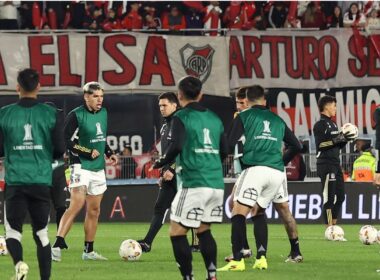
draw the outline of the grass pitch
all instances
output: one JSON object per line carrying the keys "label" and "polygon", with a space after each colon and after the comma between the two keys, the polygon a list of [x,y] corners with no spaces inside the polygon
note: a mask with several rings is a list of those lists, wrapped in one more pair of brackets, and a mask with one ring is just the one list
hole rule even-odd
{"label": "grass pitch", "polygon": [[[359,225],[343,225],[348,242],[329,242],[324,239],[324,225],[299,225],[300,245],[305,259],[304,263],[298,264],[283,263],[291,247],[290,246],[283,225],[269,225],[268,271],[257,271],[252,269],[253,259],[246,260],[246,272],[218,272],[218,279],[258,279],[262,280],[269,279],[346,279],[380,279],[380,274],[375,271],[380,268],[380,247],[376,245],[366,246],[361,244],[358,239]],[[151,252],[143,255],[138,262],[123,262],[118,255],[119,246],[123,240],[130,238],[139,239],[143,237],[148,229],[149,224],[127,224],[100,224],[98,230],[95,246],[95,250],[108,257],[110,261],[100,262],[82,261],[81,256],[83,245],[83,224],[75,224],[66,239],[70,248],[62,254],[62,263],[53,263],[52,280],[65,280],[78,279],[82,280],[123,279],[133,280],[152,279],[159,280],[182,279],[175,263],[168,234],[168,225],[165,225],[159,233],[155,241]],[[24,229],[23,241],[24,251],[24,261],[28,263],[30,269],[28,280],[39,279],[35,247],[30,226],[26,225]],[[230,224],[213,225],[213,232],[218,245],[218,267],[224,265],[224,257],[230,253]],[[13,265],[9,256],[0,257],[0,279],[10,279],[13,274]],[[193,268],[196,279],[205,279],[205,270],[203,260],[200,253],[193,253]],[[249,223],[247,230],[249,234],[251,248],[255,248],[252,233],[252,225]],[[55,227],[52,223],[49,230],[51,240],[53,242],[56,231]]]}

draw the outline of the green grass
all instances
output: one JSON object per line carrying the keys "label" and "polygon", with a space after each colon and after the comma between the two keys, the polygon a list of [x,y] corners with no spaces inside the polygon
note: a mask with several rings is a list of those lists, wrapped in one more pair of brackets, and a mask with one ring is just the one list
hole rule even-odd
{"label": "green grass", "polygon": [[[345,225],[344,228],[348,242],[329,242],[324,239],[324,225],[299,225],[301,250],[306,260],[301,264],[294,264],[284,263],[290,246],[282,225],[269,225],[269,246],[268,259],[269,269],[265,271],[255,271],[251,269],[253,259],[246,261],[246,272],[226,272],[218,274],[218,279],[261,279],[285,279],[380,279],[380,274],[376,273],[376,269],[380,268],[379,245],[366,246],[361,244],[358,239],[359,225]],[[123,262],[118,255],[118,249],[121,242],[127,238],[138,239],[143,237],[148,228],[148,224],[101,224],[98,229],[95,249],[110,259],[106,262],[85,262],[81,260],[81,256],[83,244],[83,224],[75,224],[67,238],[70,249],[63,252],[63,261],[52,265],[52,280],[91,279],[126,279],[130,280],[155,279],[181,279],[173,257],[170,241],[168,237],[168,225],[163,227],[156,239],[151,252],[143,255],[138,262]],[[24,229],[23,243],[24,249],[24,260],[30,267],[29,280],[39,279],[35,248],[30,226],[26,225]],[[230,253],[230,224],[213,226],[213,232],[218,244],[218,266],[224,265],[223,257]],[[9,279],[13,273],[13,267],[10,256],[0,257],[0,280]],[[205,270],[202,258],[199,253],[193,253],[193,268],[196,279],[205,279]],[[251,247],[253,247],[252,226],[248,225]],[[50,238],[54,241],[55,227],[50,225]]]}

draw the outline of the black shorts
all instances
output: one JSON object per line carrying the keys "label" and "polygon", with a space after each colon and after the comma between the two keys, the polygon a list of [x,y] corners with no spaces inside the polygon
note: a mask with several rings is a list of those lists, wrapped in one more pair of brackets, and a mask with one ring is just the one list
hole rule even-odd
{"label": "black shorts", "polygon": [[61,208],[65,208],[66,206],[66,200],[68,196],[68,194],[66,190],[67,184],[65,174],[65,169],[64,165],[61,165],[53,170],[52,179],[51,198],[55,209]]}
{"label": "black shorts", "polygon": [[9,225],[13,229],[21,233],[22,232],[22,228],[27,212],[29,212],[34,232],[38,231],[46,227],[48,223],[50,210],[50,187],[39,185],[24,185],[22,186],[7,186],[5,192],[5,206],[6,210],[5,215],[5,223]]}

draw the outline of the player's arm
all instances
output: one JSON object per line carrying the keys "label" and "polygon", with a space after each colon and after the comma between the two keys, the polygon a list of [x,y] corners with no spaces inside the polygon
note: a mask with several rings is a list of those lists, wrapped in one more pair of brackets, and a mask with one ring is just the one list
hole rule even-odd
{"label": "player's arm", "polygon": [[302,145],[294,134],[289,128],[288,126],[285,126],[285,131],[283,140],[287,145],[288,147],[286,151],[283,155],[283,159],[285,167],[291,160],[292,160],[294,156],[301,152],[302,148]]}
{"label": "player's arm", "polygon": [[82,156],[88,159],[92,159],[92,149],[82,146],[78,144],[78,133],[79,129],[76,114],[72,112],[67,116],[64,128],[64,136],[66,148],[67,149],[71,152],[78,155]]}
{"label": "player's arm", "polygon": [[244,128],[240,115],[237,115],[234,119],[227,135],[228,143],[228,153],[233,153],[236,145],[241,137],[243,136],[244,132]]}
{"label": "player's arm", "polygon": [[330,131],[330,129],[325,121],[318,121],[315,125],[313,129],[316,145],[318,151],[323,151],[331,149],[337,146],[341,147],[340,148],[344,147],[347,143],[351,135],[349,134],[344,135],[341,131],[337,136],[331,136]]}
{"label": "player's arm", "polygon": [[52,142],[54,147],[53,154],[53,159],[58,159],[62,157],[65,151],[65,146],[63,134],[64,120],[64,116],[62,111],[58,110],[57,109],[55,126],[53,129],[52,138]]}
{"label": "player's arm", "polygon": [[172,125],[172,137],[168,147],[163,156],[158,160],[157,160],[153,166],[154,169],[160,168],[174,161],[177,156],[182,150],[182,148],[184,144],[186,136],[186,131],[184,126],[182,122],[178,117],[174,116],[172,120],[173,124]]}

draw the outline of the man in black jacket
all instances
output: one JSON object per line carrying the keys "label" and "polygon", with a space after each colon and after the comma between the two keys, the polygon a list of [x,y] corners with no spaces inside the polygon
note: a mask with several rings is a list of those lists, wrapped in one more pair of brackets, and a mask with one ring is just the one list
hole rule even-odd
{"label": "man in black jacket", "polygon": [[348,141],[354,140],[354,135],[348,133],[344,134],[341,132],[336,124],[331,118],[336,115],[336,98],[332,96],[326,95],[320,98],[318,102],[319,111],[321,112],[321,119],[314,125],[313,129],[317,153],[317,173],[321,180],[323,188],[323,213],[326,226],[335,225],[337,221],[338,214],[345,199],[344,181],[340,161],[340,150],[346,145]]}
{"label": "man in black jacket", "polygon": [[[138,241],[144,252],[148,252],[151,250],[151,246],[155,237],[161,228],[165,219],[167,213],[174,198],[177,191],[175,173],[175,162],[173,161],[162,168],[160,173],[159,186],[160,188],[158,196],[154,209],[154,213],[149,230],[144,239]],[[164,119],[164,122],[160,130],[161,138],[161,146],[162,154],[164,154],[171,140],[172,118],[173,114],[179,109],[179,103],[176,94],[172,92],[166,92],[158,96],[160,112]]]}

